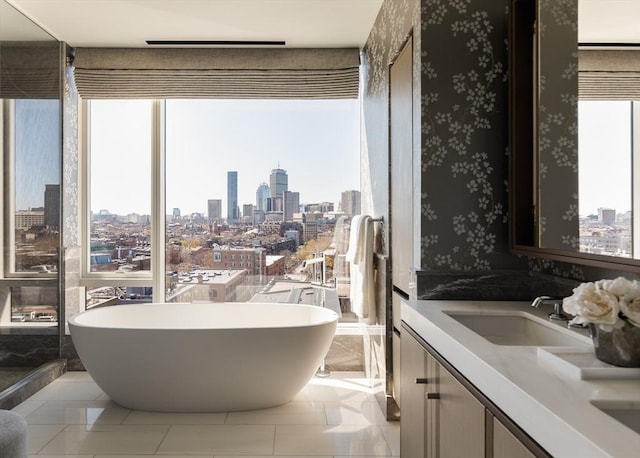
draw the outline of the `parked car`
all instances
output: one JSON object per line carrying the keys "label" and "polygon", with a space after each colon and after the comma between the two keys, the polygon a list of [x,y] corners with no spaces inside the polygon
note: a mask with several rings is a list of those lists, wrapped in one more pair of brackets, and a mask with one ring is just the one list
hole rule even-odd
{"label": "parked car", "polygon": [[52,314],[41,314],[37,316],[36,320],[39,321],[52,321],[52,322],[57,320],[56,316]]}

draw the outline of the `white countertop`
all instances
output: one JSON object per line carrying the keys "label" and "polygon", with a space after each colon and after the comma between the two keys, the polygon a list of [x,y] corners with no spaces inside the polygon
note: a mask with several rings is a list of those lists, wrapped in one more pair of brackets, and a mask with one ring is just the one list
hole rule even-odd
{"label": "white countertop", "polygon": [[[498,407],[554,457],[598,457],[633,458],[640,457],[640,435],[592,405],[590,401],[618,403],[640,407],[640,378],[624,379],[583,379],[569,376],[542,361],[538,356],[538,347],[496,345],[485,339],[443,312],[448,311],[471,312],[479,314],[493,314],[503,312],[523,312],[546,318],[551,309],[549,305],[537,310],[526,302],[469,301],[402,301],[401,318]],[[588,337],[581,336],[584,346],[592,346]]]}

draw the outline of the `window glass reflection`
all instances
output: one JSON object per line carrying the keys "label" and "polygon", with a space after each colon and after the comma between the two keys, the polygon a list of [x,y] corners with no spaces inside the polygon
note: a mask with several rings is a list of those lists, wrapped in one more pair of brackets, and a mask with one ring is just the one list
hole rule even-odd
{"label": "window glass reflection", "polygon": [[35,100],[21,99],[14,102],[14,158],[15,170],[14,199],[15,260],[11,270],[18,272],[41,273],[55,272],[58,261],[59,228],[60,220],[60,176],[59,159],[60,137],[60,109],[58,100]]}

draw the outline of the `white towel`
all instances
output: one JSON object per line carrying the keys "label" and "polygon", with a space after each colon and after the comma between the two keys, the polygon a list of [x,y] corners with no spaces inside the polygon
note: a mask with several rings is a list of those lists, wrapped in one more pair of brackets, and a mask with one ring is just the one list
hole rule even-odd
{"label": "white towel", "polygon": [[370,217],[365,215],[355,215],[352,220],[349,246],[346,257],[350,264],[350,283],[351,309],[359,318],[365,319],[367,323],[374,324],[376,318],[373,267],[373,227]]}

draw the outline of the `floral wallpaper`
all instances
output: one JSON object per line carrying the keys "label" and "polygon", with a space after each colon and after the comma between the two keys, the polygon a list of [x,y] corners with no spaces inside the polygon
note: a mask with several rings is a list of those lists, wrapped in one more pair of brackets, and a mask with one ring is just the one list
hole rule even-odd
{"label": "floral wallpaper", "polygon": [[[389,78],[389,68],[407,40],[411,36],[413,40],[413,80],[413,110],[414,114],[413,143],[414,151],[419,151],[421,140],[419,118],[421,101],[420,94],[420,56],[421,50],[420,39],[420,0],[385,0],[362,53],[362,87],[361,96],[363,100],[363,131],[361,173],[362,212],[377,216],[389,214],[388,202],[389,176],[388,146],[389,142],[389,100],[388,96]],[[385,253],[388,253],[388,239],[383,242]],[[415,171],[419,179],[419,170]]]}
{"label": "floral wallpaper", "polygon": [[539,243],[540,247],[570,250],[579,250],[578,195],[578,152],[577,103],[578,85],[577,28],[577,0],[541,0],[539,10],[539,74],[538,151],[539,171],[538,215]]}
{"label": "floral wallpaper", "polygon": [[63,277],[65,313],[66,318],[84,309],[84,288],[80,287],[80,226],[79,203],[79,172],[78,168],[79,160],[78,129],[79,129],[78,110],[79,99],[74,80],[72,66],[67,66],[65,70],[64,81],[63,116],[63,179],[62,186],[63,202],[62,215],[63,225],[62,248],[64,262]]}
{"label": "floral wallpaper", "polygon": [[[415,163],[416,200],[420,223],[416,225],[422,270],[415,273],[419,297],[471,298],[492,289],[492,299],[531,298],[543,291],[571,292],[568,285],[619,274],[612,271],[510,254],[508,242],[508,115],[507,44],[510,0],[438,0],[406,1],[386,0],[363,52],[363,104],[364,108],[362,170],[363,210],[379,215],[388,214],[388,67],[412,26],[414,44],[414,157],[421,158]],[[575,244],[576,210],[576,166],[575,147],[576,125],[574,116],[575,96],[576,57],[571,48],[546,57],[542,67],[552,65],[554,59],[561,59],[563,71],[558,74],[545,76],[542,80],[544,102],[541,111],[541,130],[549,136],[543,140],[544,155],[539,179],[549,180],[558,174],[565,185],[548,194],[556,199],[545,199],[541,228],[546,241],[564,246]],[[566,42],[569,35],[575,36],[575,0],[541,0],[547,24],[541,32],[544,45],[558,46],[559,40]],[[551,85],[561,88],[560,94],[550,92]]]}
{"label": "floral wallpaper", "polygon": [[508,253],[507,206],[507,52],[508,1],[429,0],[422,3],[422,94],[421,125],[422,131],[421,248],[422,268],[426,270],[481,271],[520,267],[524,262]]}

